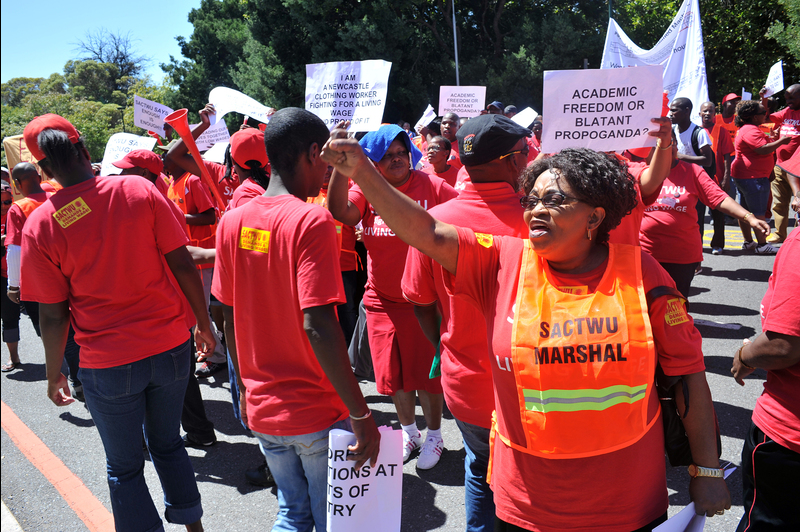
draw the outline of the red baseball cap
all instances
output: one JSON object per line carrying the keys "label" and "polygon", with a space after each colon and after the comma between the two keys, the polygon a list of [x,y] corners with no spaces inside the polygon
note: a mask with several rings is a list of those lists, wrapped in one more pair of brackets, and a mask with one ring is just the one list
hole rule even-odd
{"label": "red baseball cap", "polygon": [[236,163],[242,166],[248,161],[253,160],[258,161],[265,169],[268,163],[268,158],[264,141],[264,132],[255,128],[246,128],[235,133],[230,139],[231,157]]}
{"label": "red baseball cap", "polygon": [[54,114],[46,114],[35,118],[24,128],[23,137],[26,145],[31,155],[35,158],[37,162],[42,160],[46,157],[39,147],[38,142],[39,135],[43,130],[53,129],[65,132],[72,143],[77,143],[80,139],[80,134],[72,124],[61,116]]}
{"label": "red baseball cap", "polygon": [[130,151],[123,159],[111,163],[118,168],[127,169],[138,167],[146,169],[154,174],[159,175],[163,170],[163,161],[158,155],[151,151],[141,149]]}
{"label": "red baseball cap", "polygon": [[741,99],[741,96],[734,93],[729,93],[723,98],[722,103],[726,103],[728,101],[736,99]]}

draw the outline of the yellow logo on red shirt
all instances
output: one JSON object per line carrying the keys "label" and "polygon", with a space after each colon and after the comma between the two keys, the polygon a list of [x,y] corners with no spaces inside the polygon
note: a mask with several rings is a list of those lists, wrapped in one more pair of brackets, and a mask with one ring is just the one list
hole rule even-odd
{"label": "yellow logo on red shirt", "polygon": [[478,244],[486,248],[490,248],[493,244],[493,236],[488,234],[479,233],[475,233]]}
{"label": "yellow logo on red shirt", "polygon": [[559,286],[558,289],[562,292],[574,295],[588,295],[588,286],[584,285],[582,286]]}
{"label": "yellow logo on red shirt", "polygon": [[82,198],[80,197],[66,205],[52,214],[55,220],[60,224],[62,228],[66,228],[78,221],[80,219],[92,212],[91,210]]}
{"label": "yellow logo on red shirt", "polygon": [[270,236],[270,231],[254,229],[246,227],[242,227],[241,231],[239,247],[243,249],[255,251],[263,253],[268,253]]}
{"label": "yellow logo on red shirt", "polygon": [[681,298],[668,299],[665,314],[665,320],[668,325],[673,326],[688,322],[689,318],[686,312]]}

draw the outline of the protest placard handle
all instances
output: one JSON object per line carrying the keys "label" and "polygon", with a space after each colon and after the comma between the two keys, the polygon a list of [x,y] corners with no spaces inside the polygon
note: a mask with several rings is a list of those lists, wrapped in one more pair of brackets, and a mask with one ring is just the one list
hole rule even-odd
{"label": "protest placard handle", "polygon": [[225,205],[220,195],[216,185],[212,179],[201,157],[191,133],[187,117],[188,109],[180,109],[170,114],[164,118],[164,122],[172,126],[186,145],[201,173],[200,178],[210,190],[220,212],[225,212]]}

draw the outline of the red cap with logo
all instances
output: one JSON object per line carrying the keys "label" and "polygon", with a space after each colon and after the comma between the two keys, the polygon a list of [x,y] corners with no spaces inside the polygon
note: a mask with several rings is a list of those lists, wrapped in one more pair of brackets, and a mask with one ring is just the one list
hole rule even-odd
{"label": "red cap with logo", "polygon": [[267,168],[268,160],[264,139],[264,132],[255,128],[246,128],[235,133],[230,139],[231,155],[232,159],[240,166],[245,167],[246,162],[252,160],[258,161],[263,168]]}
{"label": "red cap with logo", "polygon": [[80,134],[72,124],[61,116],[54,114],[47,114],[34,118],[24,129],[23,136],[26,146],[37,162],[46,158],[45,154],[40,150],[38,143],[39,134],[44,130],[53,129],[65,132],[72,143],[77,143],[80,139]]}
{"label": "red cap with logo", "polygon": [[154,174],[159,175],[163,170],[163,161],[158,155],[151,151],[141,149],[130,151],[123,159],[112,163],[115,167],[123,169],[128,169],[137,167],[146,169]]}

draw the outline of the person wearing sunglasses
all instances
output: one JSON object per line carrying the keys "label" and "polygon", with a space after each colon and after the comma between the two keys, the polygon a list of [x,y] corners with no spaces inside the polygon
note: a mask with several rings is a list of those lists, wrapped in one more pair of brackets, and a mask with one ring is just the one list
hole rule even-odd
{"label": "person wearing sunglasses", "polygon": [[495,531],[595,529],[620,531],[651,530],[666,519],[668,503],[663,439],[658,398],[652,386],[657,362],[667,375],[682,376],[691,397],[691,410],[685,410],[682,392],[677,399],[696,465],[700,467],[689,485],[697,513],[713,516],[731,507],[730,495],[719,470],[712,400],[704,372],[702,341],[667,272],[637,246],[608,243],[609,232],[637,204],[634,179],[616,158],[586,149],[569,149],[527,167],[520,180],[527,238],[492,235],[441,222],[390,188],[369,164],[360,147],[336,128],[322,155],[342,175],[353,179],[386,223],[401,239],[436,261],[447,271],[446,286],[456,296],[468,299],[481,310],[486,320],[495,398],[489,478],[496,508]]}

